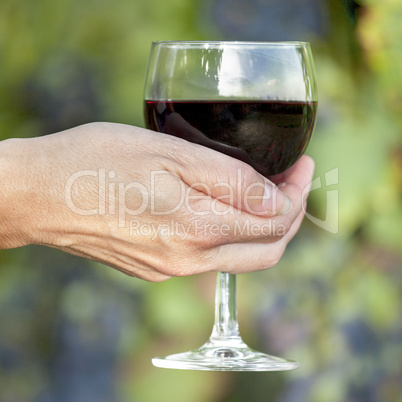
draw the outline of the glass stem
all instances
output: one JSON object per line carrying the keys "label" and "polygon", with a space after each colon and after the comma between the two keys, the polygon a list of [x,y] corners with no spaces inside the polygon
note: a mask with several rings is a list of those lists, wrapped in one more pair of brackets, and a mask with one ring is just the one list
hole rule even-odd
{"label": "glass stem", "polygon": [[210,339],[211,342],[217,342],[227,340],[239,341],[240,339],[237,317],[236,288],[236,275],[219,272],[217,275],[215,302],[215,321]]}

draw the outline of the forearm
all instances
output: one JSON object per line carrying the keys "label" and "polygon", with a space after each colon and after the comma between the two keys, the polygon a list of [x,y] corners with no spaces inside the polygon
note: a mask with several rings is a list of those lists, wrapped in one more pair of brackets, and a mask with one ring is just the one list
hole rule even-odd
{"label": "forearm", "polygon": [[29,187],[26,182],[25,175],[27,169],[26,160],[28,156],[26,152],[27,148],[25,139],[8,139],[0,142],[0,181],[1,185],[0,196],[0,249],[14,248],[28,244],[28,239],[25,233],[28,220],[27,216],[29,213]]}

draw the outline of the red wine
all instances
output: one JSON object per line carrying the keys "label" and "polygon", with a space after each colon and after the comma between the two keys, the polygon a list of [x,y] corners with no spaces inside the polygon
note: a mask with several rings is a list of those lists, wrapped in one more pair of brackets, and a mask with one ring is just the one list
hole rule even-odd
{"label": "red wine", "polygon": [[316,111],[316,102],[272,101],[152,101],[146,100],[144,109],[146,126],[150,129],[172,135],[212,148],[248,163],[265,176],[278,174],[290,167],[305,152],[313,130]]}

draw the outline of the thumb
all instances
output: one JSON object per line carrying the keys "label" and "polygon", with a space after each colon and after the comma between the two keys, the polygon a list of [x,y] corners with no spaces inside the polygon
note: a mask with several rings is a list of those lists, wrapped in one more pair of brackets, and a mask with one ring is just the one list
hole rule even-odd
{"label": "thumb", "polygon": [[184,165],[179,173],[185,183],[192,188],[213,198],[223,203],[228,204],[239,210],[255,215],[265,216],[280,215],[285,214],[290,211],[292,204],[290,199],[276,185],[253,169],[250,165],[231,157],[197,144],[188,144],[196,149],[188,150],[192,160]]}

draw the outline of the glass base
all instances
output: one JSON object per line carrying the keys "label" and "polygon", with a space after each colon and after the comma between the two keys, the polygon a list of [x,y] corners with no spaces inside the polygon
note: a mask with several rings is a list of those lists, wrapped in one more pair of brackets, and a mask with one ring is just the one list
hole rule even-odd
{"label": "glass base", "polygon": [[152,363],[157,367],[174,369],[197,370],[222,371],[279,371],[297,369],[300,363],[273,356],[272,356],[250,349],[247,345],[242,342],[235,345],[227,344],[219,344],[212,342],[208,342],[200,348],[195,350],[171,355],[164,357],[156,357],[152,359]]}

